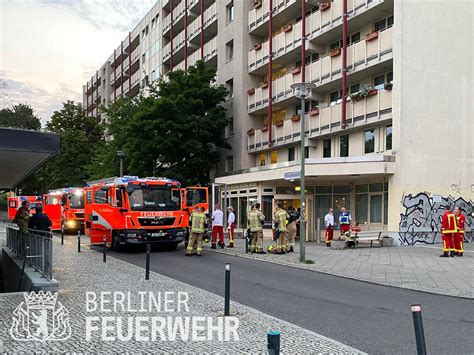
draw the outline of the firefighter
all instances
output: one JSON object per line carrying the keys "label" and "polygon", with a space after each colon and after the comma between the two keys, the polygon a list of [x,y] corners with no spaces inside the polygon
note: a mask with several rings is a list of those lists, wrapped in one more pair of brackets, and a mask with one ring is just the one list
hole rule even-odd
{"label": "firefighter", "polygon": [[274,212],[275,228],[278,235],[276,241],[275,254],[286,254],[286,247],[287,249],[286,240],[288,231],[287,226],[289,218],[289,215],[285,209],[283,209],[283,205],[280,201],[277,205],[275,213]]}
{"label": "firefighter", "polygon": [[325,216],[324,218],[326,234],[325,243],[326,241],[326,246],[329,247],[331,246],[331,242],[333,239],[334,224],[334,220],[333,209],[329,208],[328,212]]}
{"label": "firefighter", "polygon": [[339,217],[339,221],[340,227],[341,236],[344,236],[345,232],[350,231],[351,220],[351,216],[349,212],[348,211],[347,212],[345,207],[342,207],[341,210]]}
{"label": "firefighter", "polygon": [[219,204],[215,204],[215,209],[212,214],[213,229],[212,240],[212,244],[211,248],[216,249],[217,236],[219,236],[219,243],[218,243],[220,248],[224,248],[224,241],[223,222],[224,216]]}
{"label": "firefighter", "polygon": [[227,209],[228,213],[228,224],[227,228],[229,235],[229,243],[227,247],[233,248],[234,246],[234,239],[235,219],[235,215],[233,211],[233,207],[231,206],[230,205]]}
{"label": "firefighter", "polygon": [[287,227],[288,231],[287,246],[287,252],[294,252],[295,243],[295,239],[297,231],[297,227],[296,225],[298,221],[300,218],[300,216],[296,210],[290,205],[289,207],[288,205],[288,211],[289,219]]}
{"label": "firefighter", "polygon": [[443,247],[443,254],[439,257],[450,257],[448,256],[454,257],[455,252],[454,249],[454,234],[457,233],[456,218],[454,214],[453,214],[449,205],[446,205],[444,214],[442,215],[441,222],[441,228]]}
{"label": "firefighter", "polygon": [[248,215],[247,222],[252,236],[250,248],[251,253],[255,252],[259,254],[265,254],[265,251],[263,249],[263,224],[265,217],[260,210],[260,203],[256,203],[256,205],[252,207],[252,211]]}
{"label": "firefighter", "polygon": [[201,256],[203,247],[203,238],[206,228],[205,223],[206,225],[206,216],[203,212],[203,209],[196,206],[191,216],[191,236],[188,243],[186,256],[192,256],[195,242],[197,243],[196,251],[197,256]]}
{"label": "firefighter", "polygon": [[13,222],[17,224],[21,232],[22,231],[27,231],[28,229],[28,225],[30,217],[30,202],[26,200],[22,202],[21,206],[17,211],[15,217],[13,221]]}
{"label": "firefighter", "polygon": [[465,217],[462,213],[460,208],[456,206],[455,210],[455,214],[456,220],[457,231],[454,235],[454,250],[456,255],[462,257],[463,255],[463,244],[465,221]]}

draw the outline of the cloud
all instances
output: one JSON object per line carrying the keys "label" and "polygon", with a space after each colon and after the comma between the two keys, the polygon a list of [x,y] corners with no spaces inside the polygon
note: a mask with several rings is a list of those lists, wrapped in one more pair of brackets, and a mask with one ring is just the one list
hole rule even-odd
{"label": "cloud", "polygon": [[43,127],[54,112],[61,109],[62,103],[68,100],[74,100],[82,103],[82,95],[67,83],[60,82],[55,90],[49,91],[31,82],[24,82],[13,79],[4,71],[0,71],[0,109],[10,107],[19,103],[23,103],[31,105],[37,115],[41,118]]}
{"label": "cloud", "polygon": [[100,0],[40,0],[41,5],[62,8],[73,13],[84,21],[88,22],[99,30],[109,29],[127,32],[134,28],[139,22],[146,12],[148,12],[157,0],[126,1],[122,0],[110,0],[106,1]]}

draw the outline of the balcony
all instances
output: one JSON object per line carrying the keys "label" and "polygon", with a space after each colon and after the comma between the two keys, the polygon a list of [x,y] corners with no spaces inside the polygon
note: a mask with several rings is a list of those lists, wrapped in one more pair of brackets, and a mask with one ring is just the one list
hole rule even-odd
{"label": "balcony", "polygon": [[[330,43],[339,39],[342,34],[331,30],[342,24],[342,0],[335,0],[327,10],[314,12],[306,17],[307,51],[313,50],[315,45],[320,45],[323,43]],[[282,32],[273,37],[273,63],[284,64],[294,59],[293,53],[297,53],[301,46],[301,28],[302,20],[292,25],[293,29],[289,32]],[[356,26],[360,25],[371,20],[372,12],[376,11],[390,11],[390,4],[381,0],[348,0],[348,18],[349,22],[353,21]],[[248,55],[248,72],[252,74],[261,74],[267,71],[268,59],[268,40],[260,44],[262,49],[251,50]],[[292,2],[287,0],[284,6],[291,6]],[[355,17],[361,20],[355,24]],[[263,6],[257,10],[262,10]],[[292,6],[294,9],[298,6]],[[373,9],[378,6],[376,10]],[[268,31],[264,34],[267,35]]]}
{"label": "balcony", "polygon": [[[268,25],[263,25],[268,24],[269,14],[269,0],[260,0],[260,6],[249,11],[248,18],[248,30],[251,35],[264,36],[268,33]],[[287,19],[295,18],[301,14],[301,6],[292,6],[301,2],[298,0],[273,0],[273,18],[272,20],[274,29],[281,27]]]}
{"label": "balcony", "polygon": [[[370,41],[362,40],[348,47],[347,53],[348,76],[392,59],[393,37],[393,28],[391,27],[378,33],[378,37]],[[341,79],[342,59],[342,54],[336,55],[329,54],[305,66],[306,70],[306,81],[310,81],[317,85],[317,89],[335,81]],[[273,103],[283,105],[289,100],[296,100],[291,89],[293,83],[301,82],[301,73],[294,74],[289,73],[281,78],[272,81],[272,87]],[[261,114],[268,105],[268,88],[255,88],[254,94],[248,94],[248,113]]]}
{"label": "balcony", "polygon": [[184,18],[185,10],[185,2],[181,0],[173,10],[172,15],[171,12],[168,16],[167,15],[163,21],[163,34],[161,35],[165,36],[168,35],[171,29],[171,17],[173,17],[173,31],[177,31],[177,32],[182,30],[184,26],[184,21],[180,21]]}
{"label": "balcony", "polygon": [[[388,121],[392,119],[392,91],[386,90],[381,90],[370,96],[365,97],[359,101],[347,101],[347,126],[346,130],[354,129],[367,124],[371,124],[379,122]],[[341,110],[342,104],[319,108],[319,113],[313,113],[313,115],[306,114],[305,125],[305,131],[309,139],[317,138],[340,131]],[[301,141],[301,121],[295,122],[286,119],[281,127],[272,126],[272,148],[275,147],[289,145]],[[269,133],[267,129],[255,129],[254,133],[248,135],[248,152],[254,152],[269,149],[268,142]]]}

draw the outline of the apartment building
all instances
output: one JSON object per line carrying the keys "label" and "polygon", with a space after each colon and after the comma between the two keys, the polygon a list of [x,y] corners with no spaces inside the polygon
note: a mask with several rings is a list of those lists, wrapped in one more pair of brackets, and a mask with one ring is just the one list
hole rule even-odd
{"label": "apartment building", "polygon": [[[328,208],[333,206],[336,214],[344,205],[363,229],[411,232],[410,237],[398,232],[400,242],[422,241],[430,243],[434,241],[432,231],[438,230],[440,212],[445,203],[461,206],[467,215],[472,213],[474,181],[472,108],[473,58],[467,42],[473,45],[472,28],[473,5],[469,1],[379,0],[336,0],[326,3],[310,0],[164,0],[157,3],[84,87],[84,104],[89,114],[97,114],[98,103],[105,105],[123,95],[134,95],[147,83],[172,70],[184,69],[201,58],[209,65],[217,66],[217,81],[227,86],[231,96],[225,103],[230,121],[224,132],[233,150],[225,152],[215,178],[221,197],[237,211],[238,226],[245,227],[246,212],[252,203],[260,200],[270,228],[273,207],[277,201],[299,208],[299,181],[289,179],[291,173],[298,171],[301,159],[301,103],[290,88],[293,83],[309,82],[316,84],[304,106],[304,143],[306,173],[308,240],[317,240],[318,218],[322,220]],[[472,225],[472,217],[468,218],[468,230]],[[450,32],[456,27],[456,37]]]}

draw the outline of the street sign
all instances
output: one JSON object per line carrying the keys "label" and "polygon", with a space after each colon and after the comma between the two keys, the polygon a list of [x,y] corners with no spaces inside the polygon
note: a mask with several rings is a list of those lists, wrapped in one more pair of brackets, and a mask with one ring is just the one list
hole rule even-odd
{"label": "street sign", "polygon": [[292,172],[284,173],[284,179],[287,180],[293,180],[300,179],[300,172],[298,171],[294,172]]}

